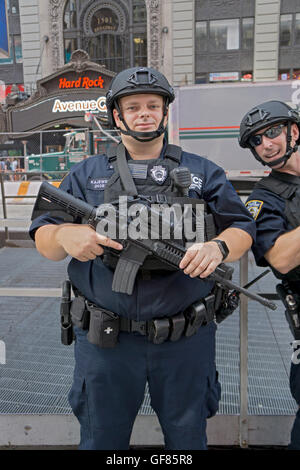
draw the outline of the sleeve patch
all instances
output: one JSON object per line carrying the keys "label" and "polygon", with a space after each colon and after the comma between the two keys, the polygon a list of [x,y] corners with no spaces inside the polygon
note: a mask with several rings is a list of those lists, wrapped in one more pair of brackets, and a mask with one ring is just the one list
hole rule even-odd
{"label": "sleeve patch", "polygon": [[263,201],[257,200],[251,200],[246,203],[246,206],[250,213],[254,219],[255,220],[257,219],[259,212],[260,212],[263,205]]}

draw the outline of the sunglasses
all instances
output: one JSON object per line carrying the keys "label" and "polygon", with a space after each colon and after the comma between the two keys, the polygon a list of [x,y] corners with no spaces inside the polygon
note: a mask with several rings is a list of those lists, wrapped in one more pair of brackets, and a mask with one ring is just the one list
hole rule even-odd
{"label": "sunglasses", "polygon": [[285,126],[285,124],[279,124],[279,125],[271,127],[264,132],[260,134],[250,136],[248,141],[251,146],[254,147],[261,145],[262,141],[262,137],[265,136],[270,139],[273,139],[277,137],[281,134],[283,129]]}

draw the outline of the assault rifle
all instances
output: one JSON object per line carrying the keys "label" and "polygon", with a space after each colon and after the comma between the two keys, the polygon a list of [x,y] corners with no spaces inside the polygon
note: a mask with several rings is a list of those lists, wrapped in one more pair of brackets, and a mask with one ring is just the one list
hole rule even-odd
{"label": "assault rifle", "polygon": [[[132,239],[128,234],[126,239],[114,238],[124,246],[120,253],[116,250],[103,247],[106,250],[112,251],[119,256],[114,274],[112,288],[113,291],[124,293],[131,295],[132,293],[137,272],[142,265],[147,256],[153,256],[163,262],[166,266],[180,270],[179,265],[186,252],[185,248],[172,240]],[[55,187],[48,183],[44,182],[41,184],[32,215],[32,220],[40,215],[50,212],[54,215],[69,221],[70,219],[66,219],[66,215],[72,216],[73,220],[80,219],[96,229],[98,224],[104,217],[99,215],[98,209],[83,201]],[[227,289],[237,291],[244,294],[250,298],[273,310],[277,308],[275,304],[260,296],[248,291],[242,287],[238,286],[225,277],[224,273],[231,269],[224,264],[220,264],[213,273],[202,280],[215,281]]]}

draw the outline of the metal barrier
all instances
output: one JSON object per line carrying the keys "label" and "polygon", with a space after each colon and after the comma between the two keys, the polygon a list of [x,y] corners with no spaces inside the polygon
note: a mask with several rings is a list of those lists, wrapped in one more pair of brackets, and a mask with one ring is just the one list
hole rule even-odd
{"label": "metal barrier", "polygon": [[[4,227],[5,236],[5,240],[6,244],[10,239],[9,234],[9,228],[13,229],[14,228],[21,228],[28,229],[30,224],[29,222],[26,224],[24,219],[9,219],[8,217],[7,204],[6,202],[9,198],[13,200],[13,202],[20,201],[24,199],[30,200],[34,200],[37,194],[31,195],[23,194],[19,194],[7,195],[5,191],[5,182],[3,177],[3,173],[0,173],[0,193],[2,204],[3,217],[0,221],[0,228]],[[51,182],[57,186],[59,185],[59,182]],[[28,185],[27,181],[19,184]],[[24,175],[28,174],[24,171]],[[60,173],[65,173],[64,171]]]}

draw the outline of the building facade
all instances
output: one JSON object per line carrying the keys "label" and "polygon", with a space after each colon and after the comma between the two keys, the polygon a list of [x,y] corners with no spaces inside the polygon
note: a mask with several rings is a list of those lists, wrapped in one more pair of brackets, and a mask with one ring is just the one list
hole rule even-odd
{"label": "building facade", "polygon": [[191,84],[248,80],[261,81],[296,79],[300,77],[300,0],[29,0],[0,0],[6,2],[10,54],[6,62],[0,59],[0,80],[9,85],[22,83],[29,94],[38,80],[55,72],[69,61],[73,50],[80,49],[88,52],[90,59],[114,72],[130,66],[147,65],[160,69],[175,86]]}

